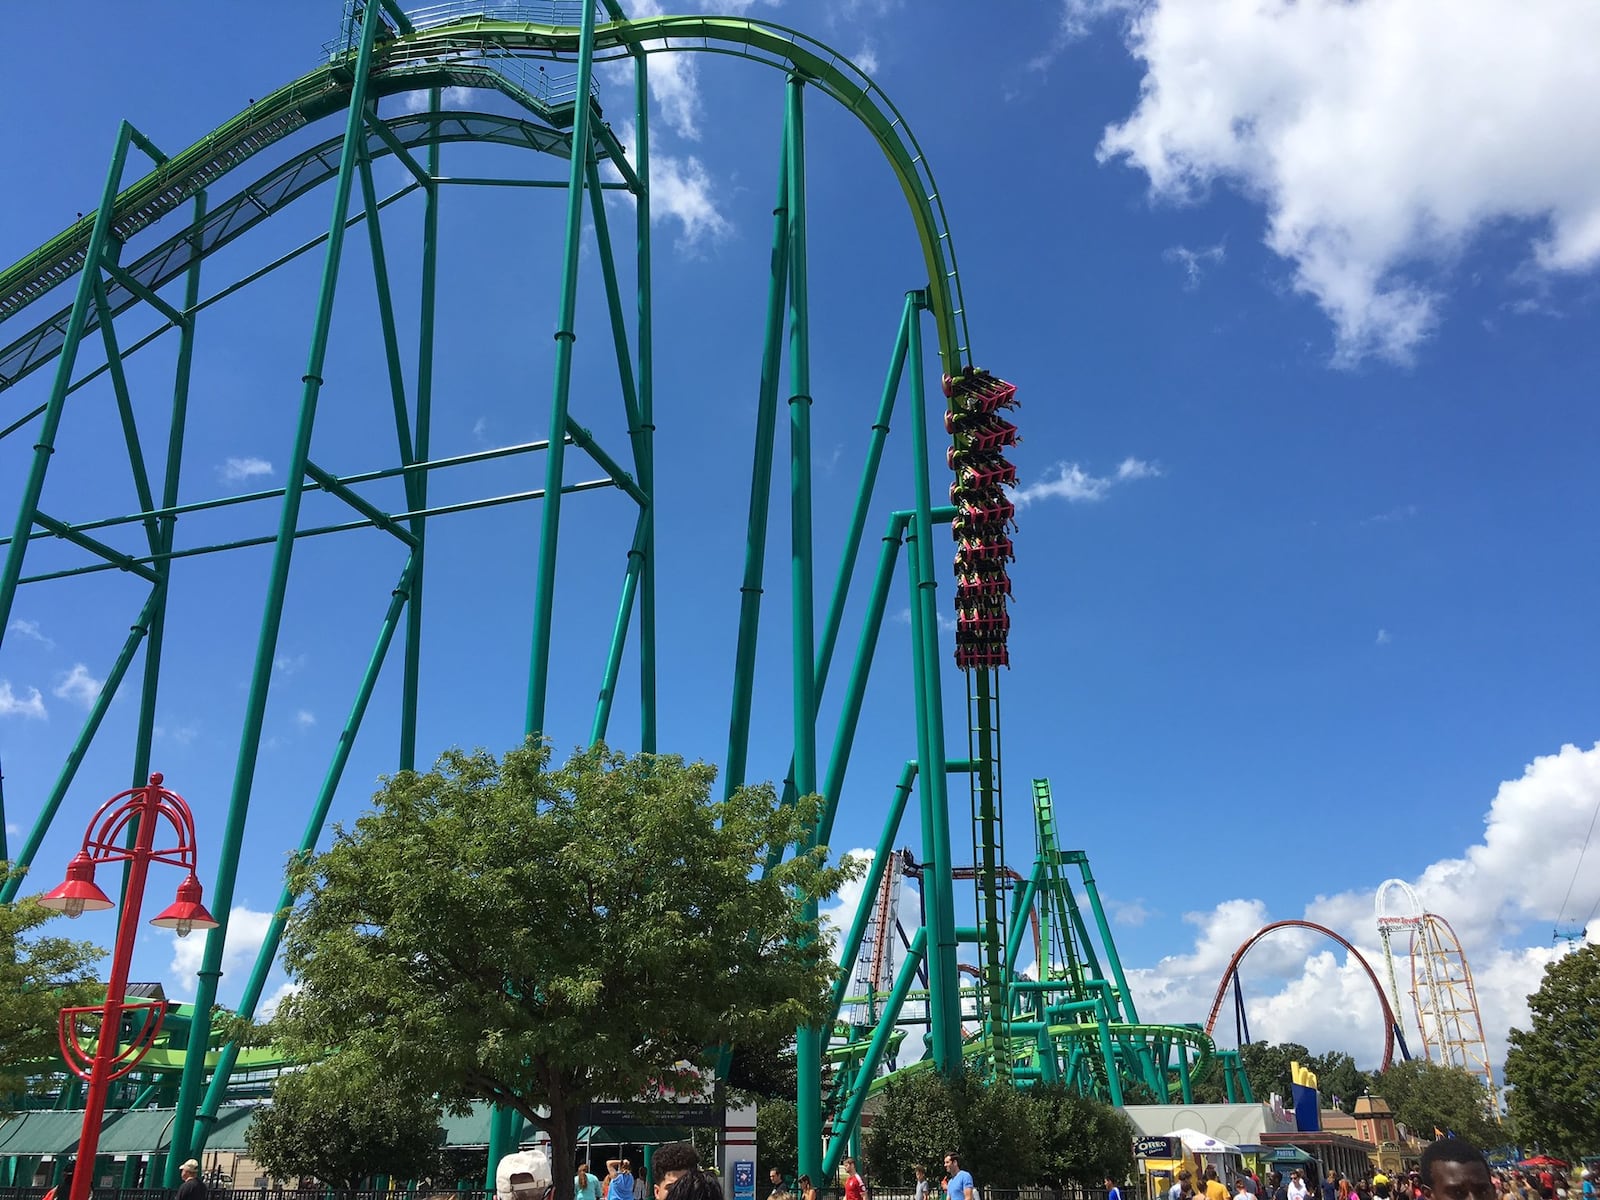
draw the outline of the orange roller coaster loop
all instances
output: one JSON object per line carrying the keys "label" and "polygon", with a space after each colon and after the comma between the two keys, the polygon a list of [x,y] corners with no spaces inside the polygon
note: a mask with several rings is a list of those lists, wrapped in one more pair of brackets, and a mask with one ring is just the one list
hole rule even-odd
{"label": "orange roller coaster loop", "polygon": [[1391,1065],[1394,1053],[1396,1017],[1376,973],[1356,947],[1341,935],[1322,925],[1303,920],[1287,919],[1274,922],[1264,926],[1240,945],[1231,958],[1218,986],[1205,1027],[1208,1037],[1212,1033],[1230,986],[1237,973],[1238,966],[1248,951],[1266,935],[1285,928],[1303,928],[1321,934],[1343,946],[1362,967],[1372,984],[1379,1001],[1384,1018],[1385,1047],[1380,1070],[1386,1070]]}

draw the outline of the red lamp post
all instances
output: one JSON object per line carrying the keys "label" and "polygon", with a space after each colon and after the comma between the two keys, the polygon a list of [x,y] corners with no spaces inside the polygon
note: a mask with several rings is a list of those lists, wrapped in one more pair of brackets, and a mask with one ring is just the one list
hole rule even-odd
{"label": "red lamp post", "polygon": [[[107,863],[128,863],[126,892],[119,920],[106,998],[102,1006],[62,1008],[57,1033],[67,1066],[87,1083],[84,1118],[69,1200],[88,1200],[109,1085],[133,1070],[155,1042],[166,1012],[162,1001],[127,1002],[125,996],[134,941],[149,865],[158,861],[187,869],[174,903],[150,921],[183,937],[194,929],[214,929],[218,924],[201,902],[202,890],[195,874],[195,836],[191,810],[181,796],[162,788],[163,776],[154,772],[147,785],[120,793],[103,804],[89,823],[82,846],[69,865],[66,880],[38,901],[75,919],[85,911],[111,909],[114,903],[94,882],[95,867]],[[127,1045],[118,1049],[122,1018],[131,1012],[141,1017]],[[163,822],[171,828],[176,843],[157,848],[156,831]],[[92,1029],[93,1050],[86,1049],[79,1037],[86,1027]]]}

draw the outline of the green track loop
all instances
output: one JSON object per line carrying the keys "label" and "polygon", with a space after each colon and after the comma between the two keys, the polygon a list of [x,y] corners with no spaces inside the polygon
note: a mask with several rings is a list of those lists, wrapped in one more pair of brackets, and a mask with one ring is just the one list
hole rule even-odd
{"label": "green track loop", "polygon": [[[848,109],[867,128],[885,154],[911,209],[928,272],[928,305],[935,322],[943,371],[954,376],[969,359],[966,317],[952,239],[939,193],[926,158],[902,115],[872,80],[836,51],[795,30],[767,22],[726,17],[676,16],[604,24],[595,29],[597,61],[644,53],[691,51],[733,55],[795,74]],[[345,108],[353,82],[351,56],[343,56],[268,95],[117,194],[111,230],[122,242],[168,213],[254,154],[312,122]],[[483,65],[486,51],[559,59],[577,55],[578,28],[479,18],[464,19],[384,42],[375,51],[370,91],[379,96],[435,86],[458,72],[465,86],[513,87],[484,78],[497,74]],[[82,265],[93,223],[88,216],[0,274],[0,320],[5,320],[75,274]]]}

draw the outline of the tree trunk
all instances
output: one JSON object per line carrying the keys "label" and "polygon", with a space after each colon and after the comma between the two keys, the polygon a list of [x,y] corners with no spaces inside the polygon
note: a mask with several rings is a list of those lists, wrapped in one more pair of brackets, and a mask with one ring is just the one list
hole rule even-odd
{"label": "tree trunk", "polygon": [[550,1111],[546,1125],[551,1147],[551,1163],[553,1187],[552,1200],[573,1200],[578,1127],[578,1109],[567,1105],[563,1088],[552,1087],[549,1095]]}

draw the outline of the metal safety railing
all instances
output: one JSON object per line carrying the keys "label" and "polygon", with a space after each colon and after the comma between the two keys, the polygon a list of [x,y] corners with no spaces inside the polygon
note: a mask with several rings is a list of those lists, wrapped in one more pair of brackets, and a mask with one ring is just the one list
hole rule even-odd
{"label": "metal safety railing", "polygon": [[[442,54],[437,44],[424,47],[396,47],[384,60],[384,71],[392,72],[441,64],[485,66],[518,87],[536,102],[552,110],[576,104],[578,76],[577,70],[554,71],[533,59],[493,42],[466,48],[451,48]],[[590,98],[598,104],[600,93],[597,79],[590,77]]]}
{"label": "metal safety railing", "polygon": [[[419,30],[456,22],[467,17],[480,15],[488,19],[571,26],[575,27],[581,24],[584,7],[584,0],[544,0],[534,3],[522,2],[496,3],[492,0],[447,0],[443,2],[406,10],[406,15]],[[603,19],[607,19],[602,10],[598,15]]]}

